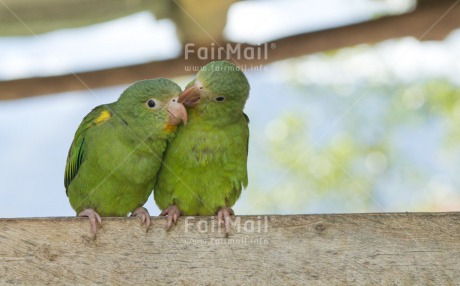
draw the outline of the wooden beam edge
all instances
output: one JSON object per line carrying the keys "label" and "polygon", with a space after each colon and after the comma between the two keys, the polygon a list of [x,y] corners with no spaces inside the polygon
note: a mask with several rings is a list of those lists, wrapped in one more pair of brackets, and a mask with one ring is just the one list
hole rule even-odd
{"label": "wooden beam edge", "polygon": [[[310,218],[333,217],[361,217],[365,216],[374,217],[374,216],[381,217],[393,216],[402,217],[412,216],[417,217],[422,217],[429,216],[427,217],[440,216],[460,216],[460,211],[451,211],[447,212],[373,212],[351,213],[325,213],[303,214],[268,214],[246,215],[238,215],[232,216],[232,218],[251,219],[262,217],[268,217],[280,219],[287,219],[285,220],[300,218]],[[62,221],[83,220],[88,219],[83,217],[63,216],[54,216],[52,217],[6,217],[0,218],[0,223],[11,221]],[[137,218],[131,217],[103,217],[104,220],[115,221],[130,221],[137,220]],[[180,216],[180,220],[187,218],[196,218],[209,220],[217,218],[214,216]],[[161,221],[166,220],[166,217],[160,216],[151,216],[152,221]]]}
{"label": "wooden beam edge", "polygon": [[[460,5],[456,5],[454,0],[445,0],[438,3],[432,2],[425,2],[412,12],[403,15],[391,16],[369,21],[341,27],[287,37],[270,42],[267,54],[260,58],[232,58],[233,61],[244,69],[248,69],[285,59],[322,51],[326,51],[366,43],[376,43],[387,39],[411,36],[421,40],[442,40],[453,30],[460,27]],[[145,78],[166,77],[174,77],[196,73],[196,71],[186,69],[186,67],[199,67],[214,59],[201,59],[196,53],[189,55],[187,60],[183,52],[178,58],[110,69],[47,77],[28,78],[4,81],[0,81],[0,100],[9,100],[54,93],[98,88],[122,84],[128,84]],[[260,47],[241,43],[241,49],[251,48],[256,49]],[[222,47],[228,44],[234,47],[237,43],[221,43]]]}
{"label": "wooden beam edge", "polygon": [[460,245],[458,237],[460,232],[460,213],[393,213],[235,216],[234,221],[240,220],[239,225],[235,224],[229,238],[219,232],[216,217],[182,217],[170,232],[165,230],[165,218],[154,217],[151,229],[147,233],[137,218],[103,218],[103,224],[94,240],[89,233],[89,223],[87,218],[38,218],[0,219],[0,285],[91,285],[96,284],[137,285],[359,285],[455,285],[460,279]]}

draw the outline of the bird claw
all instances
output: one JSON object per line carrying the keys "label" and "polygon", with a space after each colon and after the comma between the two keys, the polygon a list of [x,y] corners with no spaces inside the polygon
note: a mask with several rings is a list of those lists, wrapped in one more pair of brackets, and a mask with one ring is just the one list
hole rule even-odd
{"label": "bird claw", "polygon": [[233,215],[234,215],[234,211],[229,207],[225,207],[223,208],[222,208],[218,211],[217,216],[219,225],[220,225],[224,224],[225,232],[225,237],[228,237],[231,229],[231,220],[230,216]]}
{"label": "bird claw", "polygon": [[151,224],[151,220],[150,215],[147,209],[143,207],[138,207],[132,212],[131,217],[139,217],[141,220],[141,224],[142,226],[145,222],[146,227],[146,231],[147,233]]}
{"label": "bird claw", "polygon": [[160,213],[160,216],[167,216],[167,221],[166,230],[170,230],[172,226],[173,222],[175,225],[177,222],[177,220],[181,214],[181,212],[179,208],[175,205],[170,205],[169,207],[164,210]]}
{"label": "bird claw", "polygon": [[97,230],[97,224],[102,225],[102,221],[100,215],[92,209],[86,209],[84,210],[77,215],[80,217],[88,217],[90,221],[91,229],[92,235],[93,233],[93,238],[96,238]]}

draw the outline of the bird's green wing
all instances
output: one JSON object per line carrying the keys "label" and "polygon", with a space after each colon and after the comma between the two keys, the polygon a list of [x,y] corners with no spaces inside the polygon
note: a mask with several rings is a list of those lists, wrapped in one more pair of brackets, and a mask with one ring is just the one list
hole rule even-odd
{"label": "bird's green wing", "polygon": [[[247,134],[246,151],[246,161],[247,163],[247,158],[249,154],[249,126],[250,120],[248,116],[248,115],[243,112],[243,114],[245,118],[247,126],[246,125],[247,130]],[[242,183],[244,187],[247,187],[248,183],[247,169],[246,170],[246,174],[244,179],[243,177]],[[248,167],[246,165],[245,168],[247,168]]]}
{"label": "bird's green wing", "polygon": [[249,119],[248,115],[243,112],[243,114],[246,120],[246,121],[248,125],[250,123],[250,119]]}
{"label": "bird's green wing", "polygon": [[[247,124],[248,126],[250,122],[249,116],[248,118],[248,115],[243,112],[243,114],[246,120]],[[248,134],[246,147],[247,153],[248,156],[249,146],[249,131]]]}
{"label": "bird's green wing", "polygon": [[92,127],[103,123],[110,119],[111,115],[110,111],[106,105],[102,105],[93,109],[89,114],[85,116],[82,122],[77,130],[73,141],[71,146],[69,150],[66,164],[64,180],[64,184],[66,189],[66,194],[68,188],[70,184],[77,174],[79,169],[81,165],[85,159],[86,149],[85,140],[88,130]]}

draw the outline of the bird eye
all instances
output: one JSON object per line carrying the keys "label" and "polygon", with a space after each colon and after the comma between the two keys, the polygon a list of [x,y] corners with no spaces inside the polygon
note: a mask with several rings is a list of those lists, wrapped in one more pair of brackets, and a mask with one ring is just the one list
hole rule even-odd
{"label": "bird eye", "polygon": [[225,100],[225,97],[220,96],[220,97],[215,98],[216,101],[220,102]]}
{"label": "bird eye", "polygon": [[156,104],[155,100],[151,99],[149,99],[146,103],[149,108],[153,108],[157,105]]}

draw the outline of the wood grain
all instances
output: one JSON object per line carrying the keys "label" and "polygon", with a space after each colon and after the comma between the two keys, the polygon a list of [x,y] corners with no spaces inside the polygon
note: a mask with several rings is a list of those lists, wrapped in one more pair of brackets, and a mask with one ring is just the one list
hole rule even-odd
{"label": "wood grain", "polygon": [[213,217],[182,217],[171,232],[164,231],[165,219],[154,217],[150,231],[146,233],[136,218],[104,218],[96,240],[92,240],[89,231],[89,222],[84,218],[0,219],[0,285],[92,285],[96,284],[127,285],[357,285],[460,285],[460,213],[389,213],[385,214],[352,214],[277,216],[250,216],[236,217],[230,237],[225,239]]}

